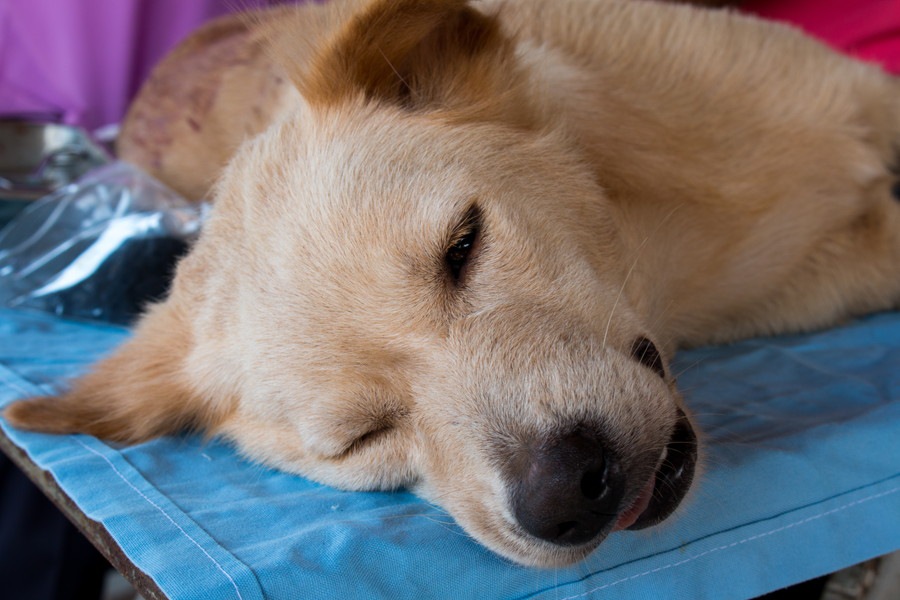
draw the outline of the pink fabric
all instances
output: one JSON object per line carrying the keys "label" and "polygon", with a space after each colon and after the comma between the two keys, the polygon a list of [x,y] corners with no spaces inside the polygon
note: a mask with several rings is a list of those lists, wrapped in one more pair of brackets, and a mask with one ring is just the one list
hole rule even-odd
{"label": "pink fabric", "polygon": [[182,38],[204,21],[239,8],[249,8],[269,4],[268,0],[0,0],[0,114],[35,113],[91,128],[119,121],[128,103],[154,64]]}
{"label": "pink fabric", "polygon": [[836,48],[862,59],[877,63],[890,72],[900,75],[900,0],[751,0],[741,4],[742,10],[753,13],[765,18],[792,23]]}

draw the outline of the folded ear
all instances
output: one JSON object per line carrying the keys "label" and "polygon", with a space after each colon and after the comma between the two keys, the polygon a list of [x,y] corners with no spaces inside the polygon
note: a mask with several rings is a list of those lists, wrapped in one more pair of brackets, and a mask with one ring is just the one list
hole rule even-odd
{"label": "folded ear", "polygon": [[190,334],[174,308],[167,303],[155,307],[143,318],[132,339],[96,366],[91,373],[74,382],[72,390],[57,397],[42,397],[15,402],[5,410],[4,415],[13,426],[29,430],[53,433],[85,433],[113,441],[136,443],[183,429],[211,429],[221,417],[210,403],[205,402],[193,392],[185,374],[184,364],[189,348]]}
{"label": "folded ear", "polygon": [[294,79],[306,100],[313,105],[330,105],[363,95],[369,99],[415,107],[433,104],[444,106],[449,99],[456,103],[477,101],[487,96],[485,87],[499,93],[508,88],[511,71],[505,63],[512,61],[511,45],[501,32],[496,19],[472,9],[466,0],[375,0],[346,22],[329,41],[324,44],[305,69],[300,67]]}

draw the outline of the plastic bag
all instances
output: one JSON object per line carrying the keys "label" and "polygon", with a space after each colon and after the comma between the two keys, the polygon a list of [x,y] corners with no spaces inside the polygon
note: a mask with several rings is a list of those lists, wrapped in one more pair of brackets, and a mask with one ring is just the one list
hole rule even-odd
{"label": "plastic bag", "polygon": [[64,317],[129,325],[149,302],[162,299],[167,292],[175,264],[198,234],[208,205],[191,204],[156,180],[127,163],[116,162],[95,170],[83,178],[37,201],[14,219],[0,234],[0,303],[7,306],[42,310]]}

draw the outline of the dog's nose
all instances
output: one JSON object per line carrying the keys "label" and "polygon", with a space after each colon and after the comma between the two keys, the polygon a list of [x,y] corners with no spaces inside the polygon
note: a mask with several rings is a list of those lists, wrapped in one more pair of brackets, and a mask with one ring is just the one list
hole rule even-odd
{"label": "dog's nose", "polygon": [[517,483],[512,487],[511,503],[515,518],[528,533],[557,545],[576,545],[590,541],[617,517],[616,511],[623,494],[623,481],[615,467],[613,457],[597,434],[575,431],[561,435],[551,436],[523,451],[514,463],[513,475]]}

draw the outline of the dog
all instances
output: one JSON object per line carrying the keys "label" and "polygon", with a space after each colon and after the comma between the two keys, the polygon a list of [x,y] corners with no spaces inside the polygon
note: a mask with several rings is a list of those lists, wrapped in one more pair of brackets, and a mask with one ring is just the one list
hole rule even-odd
{"label": "dog", "polygon": [[188,428],[227,438],[253,460],[352,491],[407,487],[443,507],[477,540],[513,562],[546,567],[580,561],[614,531],[655,526],[676,511],[696,475],[700,443],[668,362],[677,348],[826,327],[854,315],[896,308],[900,299],[900,83],[877,68],[839,55],[793,29],[727,11],[645,1],[585,0],[351,0],[279,9],[209,25],[168,58],[134,104],[123,134],[122,153],[189,196],[214,198],[213,212],[199,240],[179,266],[168,298],[149,307],[130,340],[61,395],[14,402],[4,414],[18,428],[60,433],[81,432],[131,444]]}

